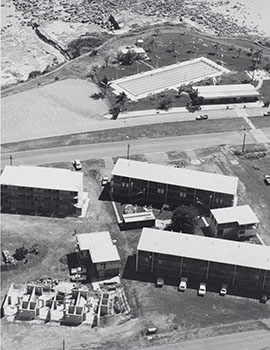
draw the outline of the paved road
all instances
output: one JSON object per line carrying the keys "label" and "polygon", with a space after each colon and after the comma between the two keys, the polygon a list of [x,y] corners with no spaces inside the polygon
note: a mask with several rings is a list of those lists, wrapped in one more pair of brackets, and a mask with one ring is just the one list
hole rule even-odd
{"label": "paved road", "polygon": [[270,350],[270,331],[264,330],[255,330],[257,331],[252,331],[225,335],[208,338],[189,341],[179,343],[175,344],[166,344],[166,345],[150,347],[149,350],[218,350],[259,350]]}
{"label": "paved road", "polygon": [[[109,157],[126,156],[127,152],[128,141],[122,142],[104,143],[54,148],[29,151],[12,153],[13,159],[13,165],[25,164],[26,165],[33,165],[66,161],[71,161],[77,158],[83,160],[94,158],[102,158]],[[237,131],[229,132],[205,134],[172,137],[130,141],[130,154],[132,155],[136,154],[155,153],[179,150],[179,151],[193,149],[208,148],[223,144],[230,145],[237,145],[242,144],[243,139],[243,135]],[[2,155],[2,159],[1,166],[2,168],[9,163],[10,154],[8,153]],[[256,143],[250,132],[247,133],[246,143]]]}

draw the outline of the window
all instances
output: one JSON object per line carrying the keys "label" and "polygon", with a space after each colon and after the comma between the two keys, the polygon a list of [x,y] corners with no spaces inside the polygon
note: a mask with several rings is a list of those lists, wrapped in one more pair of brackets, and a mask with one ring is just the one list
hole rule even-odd
{"label": "window", "polygon": [[216,198],[216,203],[222,204],[223,202],[223,198]]}
{"label": "window", "polygon": [[122,182],[121,185],[121,187],[126,188],[130,187],[129,186],[129,183]]}
{"label": "window", "polygon": [[159,265],[162,265],[162,260],[159,259],[158,262]]}
{"label": "window", "polygon": [[157,191],[157,193],[162,194],[164,194],[164,189],[162,189],[158,188]]}
{"label": "window", "polygon": [[187,194],[183,192],[180,192],[180,197],[182,198],[186,198],[187,196]]}

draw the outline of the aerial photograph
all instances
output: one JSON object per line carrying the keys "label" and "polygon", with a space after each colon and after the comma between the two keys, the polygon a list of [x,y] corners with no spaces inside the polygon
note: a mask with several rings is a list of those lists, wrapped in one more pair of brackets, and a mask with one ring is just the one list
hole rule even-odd
{"label": "aerial photograph", "polygon": [[0,350],[270,350],[270,0],[1,0],[1,307]]}

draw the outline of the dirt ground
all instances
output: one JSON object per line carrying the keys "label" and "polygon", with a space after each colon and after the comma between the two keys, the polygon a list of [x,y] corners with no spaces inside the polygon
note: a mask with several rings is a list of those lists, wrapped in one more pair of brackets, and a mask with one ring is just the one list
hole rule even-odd
{"label": "dirt ground", "polygon": [[[162,289],[155,288],[154,283],[137,281],[124,278],[123,281],[129,304],[132,311],[130,315],[113,319],[105,319],[102,327],[90,330],[86,325],[75,328],[58,326],[51,323],[46,325],[24,322],[9,323],[2,319],[2,339],[3,349],[54,350],[62,349],[62,343],[65,338],[66,349],[129,349],[148,346],[150,342],[141,334],[148,326],[158,327],[158,336],[153,340],[154,344],[162,344],[169,342],[266,327],[263,319],[269,319],[270,305],[264,305],[255,300],[231,296],[221,297],[216,293],[208,292],[204,298],[197,297],[196,290],[188,289],[184,294],[177,292],[176,286],[165,285]],[[102,190],[99,182],[103,174],[109,174],[113,166],[113,160],[108,158],[103,160],[90,160],[82,163],[85,174],[84,186],[90,197],[90,202],[86,218],[72,218],[58,219],[2,214],[2,248],[13,250],[20,245],[39,244],[40,253],[17,270],[2,273],[1,297],[2,301],[10,282],[21,283],[44,276],[56,278],[69,278],[65,255],[74,250],[75,239],[73,233],[76,228],[77,233],[109,230],[113,239],[116,239],[121,259],[121,270],[124,271],[128,257],[135,254],[141,230],[120,231],[115,219],[111,204],[105,200],[98,200]],[[262,176],[270,164],[269,154],[263,158],[251,159],[235,156],[230,149],[224,147],[195,152],[201,165],[192,165],[189,155],[184,152],[169,152],[155,155],[155,159],[150,155],[140,155],[141,159],[163,163],[183,162],[186,167],[234,175],[240,178],[239,204],[250,204],[253,209],[261,220],[261,234],[266,243],[270,243],[270,237],[266,228],[270,225],[269,219],[270,193],[262,180]],[[53,164],[57,167],[71,168],[70,163]],[[231,160],[236,160],[240,163],[234,166]]]}

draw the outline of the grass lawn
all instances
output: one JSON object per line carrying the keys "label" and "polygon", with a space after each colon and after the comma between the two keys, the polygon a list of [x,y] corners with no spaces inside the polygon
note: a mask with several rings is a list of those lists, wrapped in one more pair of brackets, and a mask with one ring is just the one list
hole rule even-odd
{"label": "grass lawn", "polygon": [[249,118],[252,123],[254,124],[256,128],[269,128],[270,126],[270,116],[263,116],[261,117],[251,117]]}
{"label": "grass lawn", "polygon": [[[45,138],[38,140],[34,140],[10,143],[2,145],[2,152],[10,152],[56,147],[79,145],[97,143],[122,141],[126,140],[126,134],[130,135],[129,140],[135,140],[143,138],[155,138],[172,136],[191,135],[195,134],[208,133],[232,131],[241,129],[244,122],[241,118],[230,118],[230,122],[226,119],[216,119],[203,121],[203,123],[196,121],[188,121],[164,123],[131,127],[104,130],[86,133],[61,136],[57,137]],[[250,128],[247,124],[245,128],[249,129]]]}

